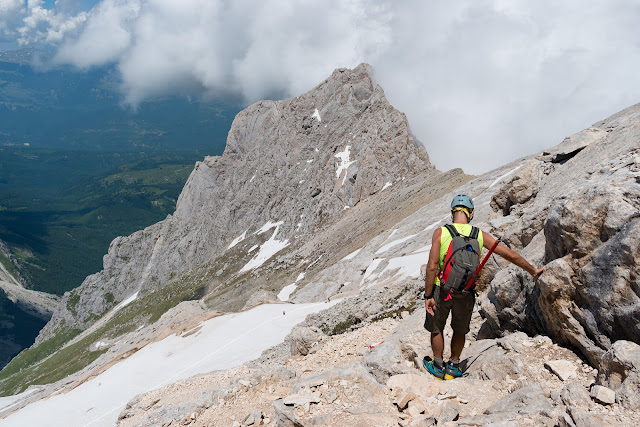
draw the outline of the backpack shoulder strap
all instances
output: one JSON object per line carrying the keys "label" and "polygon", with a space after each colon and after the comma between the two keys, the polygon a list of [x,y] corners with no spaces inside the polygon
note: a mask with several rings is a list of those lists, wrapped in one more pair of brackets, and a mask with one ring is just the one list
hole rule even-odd
{"label": "backpack shoulder strap", "polygon": [[452,239],[457,236],[459,236],[459,234],[455,227],[453,225],[449,224],[445,224],[444,227],[448,230],[451,235]]}
{"label": "backpack shoulder strap", "polygon": [[469,237],[473,239],[477,240],[479,236],[479,229],[476,227],[472,226],[472,229],[470,234]]}

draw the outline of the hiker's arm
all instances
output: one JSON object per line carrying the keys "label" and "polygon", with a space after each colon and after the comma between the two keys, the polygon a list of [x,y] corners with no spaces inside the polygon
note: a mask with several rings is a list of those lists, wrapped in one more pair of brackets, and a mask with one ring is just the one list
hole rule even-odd
{"label": "hiker's arm", "polygon": [[[510,262],[525,270],[536,280],[542,272],[544,267],[536,268],[520,255],[503,244],[501,243],[495,248],[494,252]],[[483,246],[488,249],[490,249],[496,241],[494,237],[487,233],[483,232]]]}
{"label": "hiker's arm", "polygon": [[[440,247],[441,230],[440,228],[434,231],[432,239],[432,243],[427,264],[425,279],[425,295],[432,295],[433,291],[438,267]],[[431,299],[425,299],[425,309],[432,315],[434,314],[435,302],[432,297]]]}

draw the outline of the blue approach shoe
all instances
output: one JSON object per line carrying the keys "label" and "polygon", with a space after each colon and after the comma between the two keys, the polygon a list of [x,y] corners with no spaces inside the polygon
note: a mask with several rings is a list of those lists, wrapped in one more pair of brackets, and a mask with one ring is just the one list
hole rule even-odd
{"label": "blue approach shoe", "polygon": [[445,371],[444,369],[445,374],[444,378],[447,380],[458,378],[462,375],[462,371],[459,369],[459,365],[453,365],[452,363],[448,362],[445,365]]}
{"label": "blue approach shoe", "polygon": [[443,368],[438,368],[438,367],[434,365],[434,361],[426,357],[423,360],[423,364],[426,370],[439,380],[444,380],[445,376],[445,372]]}

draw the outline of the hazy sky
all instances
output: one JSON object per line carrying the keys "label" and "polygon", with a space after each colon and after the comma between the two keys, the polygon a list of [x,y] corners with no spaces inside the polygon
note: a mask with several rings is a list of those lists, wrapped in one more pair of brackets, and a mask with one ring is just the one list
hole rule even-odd
{"label": "hazy sky", "polygon": [[123,99],[133,105],[150,96],[173,92],[219,96],[241,96],[247,104],[266,97],[298,95],[313,88],[338,67],[353,67],[363,61],[371,64],[392,105],[407,114],[412,131],[427,148],[432,160],[441,171],[458,166],[473,174],[560,143],[563,138],[640,101],[640,0],[563,1],[471,0],[444,1],[302,0],[68,0],[46,1],[0,0],[0,42],[35,46],[50,45],[57,51],[56,60],[83,68],[113,64],[119,69]]}

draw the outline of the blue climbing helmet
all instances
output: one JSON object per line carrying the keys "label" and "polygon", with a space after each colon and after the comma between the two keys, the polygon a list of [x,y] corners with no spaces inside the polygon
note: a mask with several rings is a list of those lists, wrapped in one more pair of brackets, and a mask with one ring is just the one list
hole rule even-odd
{"label": "blue climbing helmet", "polygon": [[474,207],[471,197],[465,194],[457,194],[453,199],[451,205],[451,216],[453,222],[454,213],[457,211],[461,211],[465,213],[469,222],[472,220]]}
{"label": "blue climbing helmet", "polygon": [[465,194],[457,194],[453,199],[451,203],[451,209],[455,208],[457,206],[462,206],[473,210],[474,209],[474,205],[472,200],[471,197]]}

